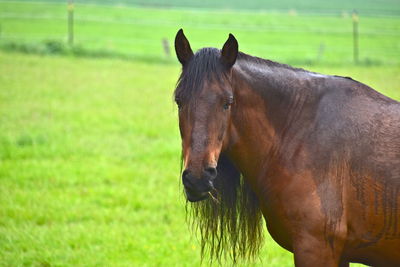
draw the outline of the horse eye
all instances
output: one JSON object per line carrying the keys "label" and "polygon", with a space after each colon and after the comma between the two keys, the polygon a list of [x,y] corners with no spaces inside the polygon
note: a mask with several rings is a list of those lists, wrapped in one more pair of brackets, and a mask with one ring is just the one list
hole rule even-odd
{"label": "horse eye", "polygon": [[228,102],[225,103],[223,107],[225,110],[229,109],[229,108],[233,102],[233,97],[230,97],[228,101]]}

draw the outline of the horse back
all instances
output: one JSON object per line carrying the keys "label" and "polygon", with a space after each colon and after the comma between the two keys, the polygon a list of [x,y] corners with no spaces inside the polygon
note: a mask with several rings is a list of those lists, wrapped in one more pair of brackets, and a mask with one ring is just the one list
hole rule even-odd
{"label": "horse back", "polygon": [[[400,247],[400,103],[382,95],[367,86],[349,79],[335,77],[325,83],[325,89],[318,101],[312,129],[307,140],[309,151],[322,208],[331,225],[336,225],[342,220],[346,220],[347,230],[347,243],[349,257],[353,259],[371,257],[371,261],[379,263],[381,258],[395,262],[400,261],[398,253]],[[327,190],[333,191],[335,196],[330,195]],[[325,185],[329,180],[329,186]]]}

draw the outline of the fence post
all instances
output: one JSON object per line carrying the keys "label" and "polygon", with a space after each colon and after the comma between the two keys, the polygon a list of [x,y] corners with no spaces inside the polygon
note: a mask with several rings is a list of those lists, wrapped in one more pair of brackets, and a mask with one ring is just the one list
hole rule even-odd
{"label": "fence post", "polygon": [[170,50],[170,46],[168,40],[165,38],[163,38],[162,41],[163,48],[166,56],[168,58],[170,58],[171,55]]}
{"label": "fence post", "polygon": [[73,0],[68,0],[68,44],[72,46],[74,41],[73,20],[73,16],[74,8]]}
{"label": "fence post", "polygon": [[355,63],[358,63],[359,58],[359,54],[358,35],[358,26],[359,18],[356,10],[353,10],[352,18],[353,22],[353,58]]}

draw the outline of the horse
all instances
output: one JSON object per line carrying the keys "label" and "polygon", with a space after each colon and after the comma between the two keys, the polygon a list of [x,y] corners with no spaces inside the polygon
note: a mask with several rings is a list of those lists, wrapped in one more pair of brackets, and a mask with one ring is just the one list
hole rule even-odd
{"label": "horse", "polygon": [[272,238],[283,248],[293,253],[295,266],[349,266],[350,262],[381,266],[400,266],[400,103],[383,95],[366,85],[347,77],[325,75],[263,59],[239,52],[237,39],[231,33],[222,48],[203,48],[194,53],[181,28],[175,36],[175,51],[183,68],[173,95],[178,106],[179,127],[182,143],[182,181],[192,225],[201,236],[201,253],[212,260],[230,257],[232,261],[253,259],[258,253],[263,241],[263,219]]}

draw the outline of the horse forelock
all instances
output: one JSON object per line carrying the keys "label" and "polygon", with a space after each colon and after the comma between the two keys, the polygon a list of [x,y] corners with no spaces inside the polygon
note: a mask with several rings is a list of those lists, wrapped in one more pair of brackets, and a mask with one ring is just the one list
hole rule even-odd
{"label": "horse forelock", "polygon": [[175,99],[180,101],[183,103],[189,103],[199,95],[204,86],[205,82],[221,82],[226,75],[226,69],[220,60],[221,53],[219,49],[215,48],[203,48],[196,52],[190,61],[182,68],[182,72],[178,80],[174,95]]}

